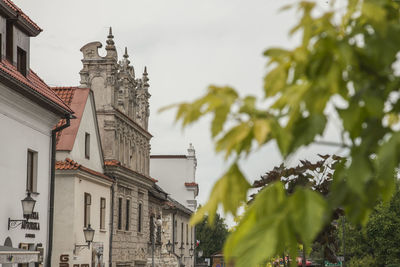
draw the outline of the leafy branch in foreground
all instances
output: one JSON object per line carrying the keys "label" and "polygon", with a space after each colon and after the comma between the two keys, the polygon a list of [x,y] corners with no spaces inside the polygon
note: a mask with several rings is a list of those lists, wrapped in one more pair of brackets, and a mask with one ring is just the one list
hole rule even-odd
{"label": "leafy branch in foreground", "polygon": [[[396,130],[400,120],[400,79],[394,68],[400,47],[400,2],[391,0],[348,0],[345,8],[337,11],[333,5],[325,12],[316,12],[319,3],[326,2],[301,1],[295,6],[301,14],[300,20],[290,33],[301,33],[301,43],[293,49],[273,48],[266,50],[264,54],[268,60],[268,70],[264,80],[264,96],[261,100],[253,96],[240,96],[233,88],[227,87],[210,86],[206,94],[191,103],[179,104],[176,119],[186,126],[197,121],[206,114],[212,114],[211,132],[215,142],[215,151],[224,153],[226,158],[233,157],[235,162],[215,186],[209,200],[192,219],[193,224],[199,222],[204,214],[209,214],[210,220],[220,204],[226,211],[235,215],[241,203],[245,202],[249,184],[240,170],[240,160],[257,148],[275,140],[284,158],[293,153],[300,147],[308,145],[325,132],[327,121],[327,104],[332,105],[341,122],[341,134],[348,148],[346,162],[337,166],[330,188],[330,194],[326,199],[310,189],[299,187],[288,197],[281,180],[262,189],[246,213],[240,225],[226,244],[225,252],[228,259],[245,253],[250,262],[238,261],[236,266],[256,266],[262,259],[281,254],[285,248],[295,251],[299,238],[307,247],[323,228],[333,211],[340,207],[344,209],[347,217],[351,222],[365,224],[372,208],[380,200],[389,200],[394,190],[396,169],[400,161],[400,133]],[[292,230],[300,226],[305,227],[306,235],[297,236],[302,229]],[[236,240],[245,235],[248,241],[246,245]]]}

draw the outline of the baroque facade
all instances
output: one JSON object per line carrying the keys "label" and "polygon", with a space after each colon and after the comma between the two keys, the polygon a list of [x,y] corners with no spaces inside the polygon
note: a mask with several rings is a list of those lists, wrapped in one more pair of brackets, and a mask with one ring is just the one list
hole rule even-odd
{"label": "baroque facade", "polygon": [[[122,60],[118,61],[118,57],[114,42],[111,27],[105,47],[107,54],[103,57],[99,55],[98,49],[102,47],[101,42],[91,42],[81,48],[83,68],[80,72],[81,80],[81,86],[90,88],[94,92],[97,115],[105,163],[105,173],[116,181],[112,189],[112,215],[110,261],[113,266],[146,266],[149,258],[149,249],[150,221],[153,216],[158,216],[160,209],[153,206],[158,202],[149,200],[156,198],[161,200],[167,196],[155,190],[155,180],[149,176],[150,140],[152,136],[148,131],[149,107],[149,81],[146,67],[141,78],[136,78],[134,67],[130,65],[129,57],[126,49]],[[149,202],[153,203],[150,208]]]}

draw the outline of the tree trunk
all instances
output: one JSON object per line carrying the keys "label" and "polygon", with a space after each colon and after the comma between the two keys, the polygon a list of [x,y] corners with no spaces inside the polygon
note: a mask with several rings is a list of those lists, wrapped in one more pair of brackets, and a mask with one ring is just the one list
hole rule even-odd
{"label": "tree trunk", "polygon": [[303,248],[302,255],[303,253],[302,258],[302,266],[305,267],[306,267],[306,258],[305,249],[306,249],[304,244],[303,243]]}

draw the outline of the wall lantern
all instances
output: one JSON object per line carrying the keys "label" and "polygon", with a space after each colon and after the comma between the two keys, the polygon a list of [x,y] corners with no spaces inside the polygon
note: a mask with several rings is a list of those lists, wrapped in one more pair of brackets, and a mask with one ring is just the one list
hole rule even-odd
{"label": "wall lantern", "polygon": [[190,250],[189,248],[189,253],[190,257],[193,257],[194,251],[193,246],[192,244]]}
{"label": "wall lantern", "polygon": [[172,252],[172,243],[170,241],[170,239],[166,245],[166,248],[169,254]]}
{"label": "wall lantern", "polygon": [[13,229],[22,224],[28,222],[29,218],[33,213],[36,201],[31,197],[31,193],[29,192],[27,192],[27,196],[22,200],[21,201],[23,212],[23,216],[25,219],[16,220],[9,218],[8,221],[8,230]]}
{"label": "wall lantern", "polygon": [[89,250],[90,246],[91,245],[89,244],[93,242],[95,230],[91,228],[91,226],[89,223],[88,227],[83,230],[84,234],[85,240],[87,244],[83,245],[77,245],[76,243],[73,252],[75,255],[76,253],[78,248],[82,248],[82,249],[87,247]]}
{"label": "wall lantern", "polygon": [[181,245],[179,249],[180,249],[180,257],[182,258],[184,254],[184,247],[182,242]]}

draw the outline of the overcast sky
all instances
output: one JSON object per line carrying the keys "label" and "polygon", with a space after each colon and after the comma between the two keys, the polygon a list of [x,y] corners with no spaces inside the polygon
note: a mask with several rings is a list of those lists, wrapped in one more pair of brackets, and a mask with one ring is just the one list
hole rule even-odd
{"label": "overcast sky", "polygon": [[[209,121],[205,120],[184,131],[173,125],[174,112],[170,111],[160,114],[156,112],[159,108],[172,103],[191,100],[201,95],[210,84],[233,86],[243,94],[262,95],[262,80],[265,73],[265,58],[261,55],[265,49],[274,46],[294,47],[297,42],[296,38],[289,38],[288,31],[297,20],[294,12],[278,12],[279,8],[285,4],[294,2],[289,0],[159,0],[78,0],[14,0],[44,31],[31,41],[31,66],[50,86],[70,86],[79,85],[79,72],[82,68],[80,48],[88,42],[99,41],[105,44],[109,25],[113,28],[114,39],[120,57],[126,45],[137,76],[142,74],[144,65],[148,67],[150,82],[151,104],[151,113],[149,131],[153,134],[152,145],[152,154],[184,154],[190,142],[195,146],[198,160],[197,181],[200,186],[199,203],[204,203],[209,195],[213,184],[226,168],[221,156],[214,153],[209,131]],[[243,163],[242,167],[249,180],[257,179],[262,173],[283,162],[275,146],[271,144],[256,153]],[[297,158],[315,158],[316,153],[330,153],[337,152],[337,148],[316,146],[310,149],[302,150],[288,162],[292,164],[297,163]],[[335,135],[333,127],[329,131],[328,139]]]}

